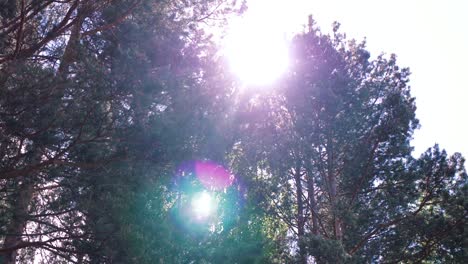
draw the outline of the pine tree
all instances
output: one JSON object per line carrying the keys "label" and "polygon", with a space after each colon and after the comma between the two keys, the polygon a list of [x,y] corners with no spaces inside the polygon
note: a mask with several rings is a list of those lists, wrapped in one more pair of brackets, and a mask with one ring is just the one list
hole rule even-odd
{"label": "pine tree", "polygon": [[[371,58],[365,44],[347,40],[335,24],[333,34],[325,35],[311,24],[309,32],[297,35],[291,43],[292,65],[287,75],[266,92],[240,91],[201,23],[212,23],[246,7],[233,1],[159,1],[145,0],[99,1],[73,0],[69,1],[3,1],[0,8],[0,263],[65,263],[284,263],[441,262],[461,263],[466,257],[466,174],[462,155],[449,156],[435,145],[418,159],[411,157],[411,137],[418,124],[415,114],[415,99],[410,95],[409,69],[398,67],[395,55]],[[193,160],[218,162],[235,175],[232,185],[213,194],[220,206],[209,222],[194,222],[183,209],[189,207],[192,193],[207,188],[183,165]]]}
{"label": "pine tree", "polygon": [[[238,141],[237,160],[241,174],[249,175],[250,193],[275,220],[288,227],[282,236],[288,239],[282,242],[294,251],[294,263],[308,263],[309,259],[319,263],[416,262],[432,259],[457,262],[463,259],[463,227],[466,223],[466,173],[463,166],[464,159],[458,154],[449,157],[435,146],[419,159],[412,158],[410,141],[414,130],[419,126],[415,114],[415,100],[410,94],[409,69],[397,66],[395,54],[387,58],[383,54],[372,60],[364,42],[348,41],[338,30],[340,24],[335,24],[332,36],[323,34],[313,25],[309,32],[296,36],[292,43],[292,66],[289,73],[271,92],[259,94],[238,112],[241,131]],[[444,201],[459,201],[451,205]],[[453,217],[449,211],[458,213]]]}
{"label": "pine tree", "polygon": [[[45,263],[79,262],[133,262],[143,257],[150,263],[159,257],[166,258],[171,255],[164,252],[164,246],[171,242],[168,238],[153,255],[129,245],[131,237],[141,245],[150,242],[141,238],[146,231],[135,227],[141,220],[137,216],[153,214],[155,222],[164,224],[167,206],[172,194],[166,190],[170,173],[180,160],[192,156],[204,139],[205,123],[195,122],[206,114],[212,101],[207,98],[224,89],[205,96],[201,90],[203,77],[201,69],[213,64],[200,57],[207,42],[197,25],[212,18],[220,18],[233,8],[229,1],[166,1],[76,1],[59,2],[51,1],[9,1],[7,11],[2,12],[2,48],[0,83],[0,149],[2,154],[0,172],[1,203],[0,253],[4,263],[27,263],[39,260]],[[139,199],[143,197],[155,205],[155,211],[134,211],[142,208]],[[168,233],[161,231],[153,236],[159,239]],[[157,195],[142,186],[153,186]]]}

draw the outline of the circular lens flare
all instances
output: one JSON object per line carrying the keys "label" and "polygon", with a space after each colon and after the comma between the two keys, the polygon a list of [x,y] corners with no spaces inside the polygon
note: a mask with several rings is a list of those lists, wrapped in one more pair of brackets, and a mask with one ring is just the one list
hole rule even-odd
{"label": "circular lens flare", "polygon": [[193,211],[197,218],[205,218],[211,215],[214,209],[215,204],[214,203],[213,199],[209,193],[205,191],[198,193],[193,197],[192,202],[192,207]]}
{"label": "circular lens flare", "polygon": [[205,188],[212,190],[216,190],[220,191],[230,186],[233,182],[233,178],[231,174],[222,166],[213,162],[207,161],[199,161],[195,163],[195,172],[197,177]]}

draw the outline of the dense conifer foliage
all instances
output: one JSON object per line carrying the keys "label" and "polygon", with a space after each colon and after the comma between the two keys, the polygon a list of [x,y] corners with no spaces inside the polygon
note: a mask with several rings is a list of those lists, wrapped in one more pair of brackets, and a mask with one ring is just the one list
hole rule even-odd
{"label": "dense conifer foliage", "polygon": [[[425,260],[460,263],[466,257],[463,248],[466,219],[466,173],[463,166],[464,159],[458,154],[450,157],[435,145],[418,159],[412,158],[410,142],[414,130],[419,125],[415,115],[415,104],[408,85],[409,69],[398,67],[395,55],[371,60],[364,42],[348,41],[339,31],[339,24],[334,24],[333,35],[324,35],[312,25],[308,33],[297,35],[292,44],[293,64],[288,75],[279,83],[275,93],[265,94],[250,103],[249,112],[242,115],[243,130],[237,146],[240,174],[249,175],[251,191],[273,219],[286,227],[281,235],[290,248],[294,248],[293,262],[304,263],[314,261],[321,263],[419,262]],[[287,258],[279,262],[289,262]]]}
{"label": "dense conifer foliage", "polygon": [[[262,89],[247,89],[232,76],[217,47],[205,31],[246,8],[242,1],[214,0],[199,1],[103,0],[28,1],[0,1],[0,263],[398,263],[462,263],[466,258],[467,176],[462,155],[449,156],[436,145],[417,159],[412,156],[411,138],[419,123],[415,115],[415,99],[410,95],[409,69],[398,67],[395,55],[371,58],[365,44],[346,39],[335,23],[331,36],[323,34],[311,23],[309,31],[292,38],[289,70],[277,83]],[[195,204],[203,193],[205,204]]]}

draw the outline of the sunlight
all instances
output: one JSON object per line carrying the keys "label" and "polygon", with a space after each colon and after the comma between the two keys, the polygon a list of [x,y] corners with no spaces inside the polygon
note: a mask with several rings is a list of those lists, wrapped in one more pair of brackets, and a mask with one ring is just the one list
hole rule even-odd
{"label": "sunlight", "polygon": [[284,13],[280,16],[285,7],[285,2],[281,1],[274,2],[263,0],[249,1],[249,8],[243,16],[230,22],[230,28],[224,44],[224,53],[228,59],[232,71],[244,84],[249,85],[261,86],[270,84],[277,79],[286,71],[289,63],[286,30],[283,30],[285,21],[278,18],[284,17]]}
{"label": "sunlight", "polygon": [[213,200],[211,196],[207,191],[202,191],[204,192],[198,193],[192,198],[192,205],[193,211],[198,218],[205,218],[211,215],[214,205]]}

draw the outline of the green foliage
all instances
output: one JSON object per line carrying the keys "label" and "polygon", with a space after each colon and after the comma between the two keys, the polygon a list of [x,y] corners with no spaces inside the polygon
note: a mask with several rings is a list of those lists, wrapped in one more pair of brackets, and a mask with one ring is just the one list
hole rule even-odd
{"label": "green foliage", "polygon": [[[460,238],[449,232],[465,225],[466,208],[456,205],[457,217],[441,217],[450,206],[441,197],[456,197],[461,201],[465,199],[466,177],[462,159],[458,153],[449,158],[436,147],[417,160],[412,157],[410,141],[413,131],[419,126],[415,115],[415,104],[409,89],[409,69],[397,67],[395,54],[387,58],[381,55],[371,60],[364,42],[348,41],[339,31],[336,23],[332,35],[324,35],[315,27],[309,32],[296,36],[292,43],[292,65],[290,71],[276,90],[257,95],[256,101],[239,112],[240,134],[233,156],[234,166],[250,177],[249,185],[253,194],[272,218],[288,226],[288,239],[283,244],[296,249],[292,256],[301,264],[309,256],[321,263],[397,262],[401,261],[418,262],[424,259],[447,257],[447,261],[459,261],[463,246]],[[443,246],[445,238],[449,246]]]}
{"label": "green foliage", "polygon": [[339,241],[323,239],[322,237],[318,236],[311,235],[308,239],[307,243],[308,249],[311,255],[315,257],[315,259],[321,263],[343,263],[347,259],[347,255],[344,249]]}
{"label": "green foliage", "polygon": [[[291,43],[292,64],[288,73],[269,90],[240,92],[214,44],[199,22],[212,25],[245,8],[245,1],[125,1],[5,1],[0,4],[0,154],[0,260],[7,263],[306,263],[308,258],[320,263],[462,263],[466,258],[467,176],[462,155],[449,156],[436,145],[417,159],[411,156],[410,140],[417,126],[415,99],[410,95],[409,69],[398,67],[395,55],[371,57],[364,43],[346,39],[335,23],[332,35],[323,35],[317,27],[295,37]],[[181,165],[196,160],[212,160],[228,168],[236,176],[232,185],[222,190],[211,190],[218,205],[216,212],[204,221],[196,220],[191,213],[191,197],[206,188],[193,173],[180,173]],[[22,10],[28,10],[30,15],[22,17]]]}

